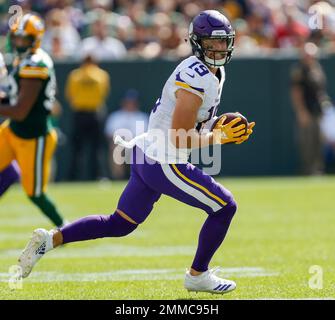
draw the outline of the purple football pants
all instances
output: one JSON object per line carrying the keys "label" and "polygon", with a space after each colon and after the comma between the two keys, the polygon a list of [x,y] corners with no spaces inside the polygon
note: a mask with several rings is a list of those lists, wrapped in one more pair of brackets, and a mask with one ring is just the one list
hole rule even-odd
{"label": "purple football pants", "polygon": [[[122,211],[138,224],[142,223],[147,217],[162,194],[170,196],[193,207],[199,208],[207,212],[208,216],[200,232],[197,252],[191,267],[198,271],[207,271],[209,262],[224,239],[236,210],[236,204],[230,192],[203,171],[191,164],[161,164],[147,158],[139,148],[133,148],[133,163],[131,167],[131,177],[119,200],[118,209]],[[107,237],[118,237],[126,235],[136,229],[137,225],[130,223],[115,213],[109,216],[89,216],[76,221],[60,229],[63,236],[63,243]]]}
{"label": "purple football pants", "polygon": [[0,196],[1,196],[7,191],[10,186],[19,180],[20,176],[18,166],[15,164],[17,163],[12,163],[5,169],[1,172],[0,173]]}
{"label": "purple football pants", "polygon": [[191,206],[202,209],[209,214],[214,214],[222,209],[228,204],[233,202],[232,194],[220,184],[211,177],[195,166],[190,163],[182,164],[161,164],[146,157],[139,148],[134,148],[133,161],[130,179],[119,200],[118,207],[121,210],[138,223],[142,223],[152,211],[154,204],[160,198],[161,194],[165,194]]}

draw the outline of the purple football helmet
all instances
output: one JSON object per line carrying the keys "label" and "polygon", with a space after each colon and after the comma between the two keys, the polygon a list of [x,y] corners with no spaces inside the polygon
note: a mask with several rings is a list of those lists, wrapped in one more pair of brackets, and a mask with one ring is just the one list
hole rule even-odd
{"label": "purple football helmet", "polygon": [[[219,67],[228,63],[231,59],[234,46],[235,32],[232,27],[230,21],[222,14],[218,11],[214,10],[206,10],[197,15],[190,24],[189,31],[189,37],[192,48],[193,54],[207,65],[211,67]],[[203,39],[219,39],[226,41],[227,49],[223,51],[217,51],[205,49],[203,46]],[[206,51],[218,52],[222,53],[225,52],[226,54],[224,58],[219,60],[209,58],[206,54]]]}

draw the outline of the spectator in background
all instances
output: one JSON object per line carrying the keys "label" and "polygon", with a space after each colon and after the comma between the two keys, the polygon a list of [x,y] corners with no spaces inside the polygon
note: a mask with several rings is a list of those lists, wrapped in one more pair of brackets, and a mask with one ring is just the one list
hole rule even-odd
{"label": "spectator in background", "polygon": [[56,59],[65,59],[69,57],[77,55],[78,48],[81,42],[80,36],[76,29],[72,25],[67,13],[65,10],[57,9],[52,9],[48,14],[46,20],[46,30],[45,35],[42,42],[42,48],[44,49]]}
{"label": "spectator in background", "polygon": [[248,16],[246,20],[248,24],[248,32],[252,39],[254,39],[259,47],[266,48],[272,47],[273,45],[273,31],[271,27],[272,27],[266,20],[267,17],[259,12],[258,13],[257,11],[252,13]]}
{"label": "spectator in background", "polygon": [[312,23],[314,22],[316,28],[313,29],[311,33],[311,39],[323,52],[330,53],[335,53],[335,8],[325,1],[318,1],[310,7],[309,11],[318,13],[318,18],[313,20]]}
{"label": "spectator in background", "polygon": [[73,133],[72,137],[73,151],[73,156],[70,168],[69,180],[74,180],[78,178],[78,173],[81,154],[86,146],[90,148],[90,155],[88,180],[96,180],[98,176],[98,152],[100,145],[101,138],[99,113],[103,110],[104,105],[110,91],[110,79],[109,74],[97,65],[92,55],[87,54],[79,68],[72,71],[67,79],[66,88],[66,96],[73,111]]}
{"label": "spectator in background", "polygon": [[297,119],[299,148],[301,160],[301,168],[302,174],[309,175],[314,175],[323,173],[324,169],[323,152],[323,147],[320,126],[320,120],[322,116],[324,106],[330,104],[326,89],[326,77],[322,68],[317,59],[318,47],[314,44],[310,42],[304,45],[299,63],[292,69],[292,76],[291,92],[292,102]]}
{"label": "spectator in background", "polygon": [[[129,39],[126,43],[127,48],[128,46],[128,56],[133,57],[131,58],[141,57],[146,58],[147,56],[151,57],[152,55],[152,50],[150,50],[150,44],[155,42],[151,34],[151,26],[149,22],[136,22],[133,28],[133,33],[131,39]],[[147,55],[147,52],[149,52],[149,55]]]}
{"label": "spectator in background", "polygon": [[[328,53],[335,53],[335,0],[322,1],[318,0],[284,0],[280,1],[268,0],[158,0],[151,1],[147,0],[134,1],[124,0],[12,0],[8,4],[18,4],[25,10],[38,11],[43,17],[53,11],[61,11],[64,16],[62,28],[51,27],[46,39],[45,48],[57,58],[63,59],[68,57],[76,59],[82,55],[77,41],[68,40],[75,30],[80,33],[81,38],[90,37],[83,40],[85,49],[96,49],[96,60],[113,60],[125,57],[134,58],[154,59],[159,57],[175,59],[189,56],[188,46],[184,41],[187,36],[187,27],[190,21],[199,11],[207,9],[216,9],[227,14],[234,25],[239,25],[242,36],[237,31],[236,54],[249,55],[267,55],[275,53],[290,53],[291,49],[298,48],[312,32],[313,40],[320,49]],[[2,7],[0,2],[0,48],[3,48],[8,27],[7,22],[8,5]]]}
{"label": "spectator in background", "polygon": [[234,46],[235,50],[234,54],[237,56],[253,56],[258,55],[258,56],[264,53],[264,48],[261,48],[258,43],[256,39],[250,35],[250,30],[245,20],[241,19],[237,19],[236,21],[235,19],[234,27],[236,31],[235,42]]}
{"label": "spectator in background", "polygon": [[140,111],[139,104],[139,95],[137,91],[133,89],[129,89],[124,96],[121,103],[121,109],[111,113],[107,119],[105,127],[105,134],[109,142],[109,166],[112,179],[125,179],[127,176],[127,168],[125,164],[119,164],[121,159],[113,159],[114,150],[116,146],[113,140],[114,134],[119,130],[118,134],[124,136],[125,140],[130,140],[136,136],[141,134],[147,130],[149,116],[145,113]]}
{"label": "spectator in background", "polygon": [[126,56],[127,52],[125,45],[119,40],[115,38],[108,36],[108,28],[106,22],[106,17],[103,10],[98,12],[101,12],[97,16],[96,20],[92,23],[92,30],[93,36],[86,38],[82,41],[82,52],[90,52],[95,60],[98,61],[121,59]]}
{"label": "spectator in background", "polygon": [[299,21],[299,13],[296,7],[291,6],[284,9],[284,23],[277,25],[275,31],[275,46],[278,48],[296,48],[300,47],[302,43],[306,40],[309,35],[310,31],[309,32],[308,26]]}

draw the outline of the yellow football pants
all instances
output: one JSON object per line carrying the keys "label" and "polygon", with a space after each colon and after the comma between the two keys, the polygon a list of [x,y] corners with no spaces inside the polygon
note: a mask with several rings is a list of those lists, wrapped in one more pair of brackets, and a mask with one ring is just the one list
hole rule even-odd
{"label": "yellow football pants", "polygon": [[21,182],[25,191],[28,196],[38,196],[45,192],[50,174],[51,161],[57,142],[57,134],[55,130],[52,130],[49,134],[32,139],[22,139],[14,134],[9,127],[8,122],[4,122],[0,127],[0,171],[4,170],[13,160],[16,160],[21,170]]}

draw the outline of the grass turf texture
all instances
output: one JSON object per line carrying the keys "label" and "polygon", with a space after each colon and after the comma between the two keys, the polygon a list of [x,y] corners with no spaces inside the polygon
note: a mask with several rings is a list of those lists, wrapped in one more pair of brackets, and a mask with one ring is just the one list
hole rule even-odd
{"label": "grass turf texture", "polygon": [[[237,281],[237,290],[222,296],[203,293],[188,293],[183,287],[184,270],[191,264],[196,247],[199,231],[206,215],[199,210],[189,207],[170,198],[163,196],[147,220],[132,234],[123,238],[104,239],[67,245],[50,253],[40,261],[29,278],[24,280],[22,289],[10,290],[8,283],[8,271],[10,266],[15,264],[17,258],[30,236],[33,229],[39,227],[51,228],[50,224],[26,198],[19,186],[14,187],[0,202],[0,300],[5,299],[285,299],[328,298],[335,297],[335,258],[334,254],[335,232],[335,209],[333,201],[335,188],[335,177],[317,178],[270,178],[226,179],[220,181],[232,191],[239,206],[238,210],[225,241],[212,260],[212,266],[223,266],[223,275]],[[104,183],[90,184],[57,184],[51,186],[49,192],[63,213],[70,221],[89,214],[108,214],[113,212],[125,183]],[[323,268],[323,289],[311,289],[308,284],[311,277],[310,268],[314,264]]]}

